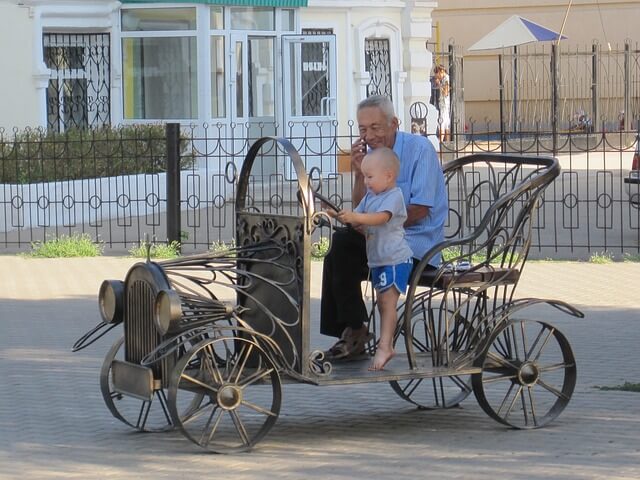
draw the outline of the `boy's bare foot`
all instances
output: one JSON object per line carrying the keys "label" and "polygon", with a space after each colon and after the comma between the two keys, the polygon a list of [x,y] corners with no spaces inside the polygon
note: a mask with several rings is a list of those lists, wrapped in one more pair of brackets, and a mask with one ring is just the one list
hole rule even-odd
{"label": "boy's bare foot", "polygon": [[382,347],[378,346],[376,353],[368,369],[368,370],[372,371],[383,370],[385,365],[395,356],[395,352],[393,348],[389,349]]}

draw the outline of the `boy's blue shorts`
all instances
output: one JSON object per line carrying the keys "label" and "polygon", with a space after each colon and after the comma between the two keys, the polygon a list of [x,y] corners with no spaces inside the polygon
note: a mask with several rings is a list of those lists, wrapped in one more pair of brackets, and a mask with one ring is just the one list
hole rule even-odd
{"label": "boy's blue shorts", "polygon": [[407,288],[409,279],[413,268],[413,259],[410,258],[405,262],[395,265],[387,266],[373,267],[371,271],[373,286],[379,293],[384,291],[393,286],[397,289],[399,293],[404,294]]}

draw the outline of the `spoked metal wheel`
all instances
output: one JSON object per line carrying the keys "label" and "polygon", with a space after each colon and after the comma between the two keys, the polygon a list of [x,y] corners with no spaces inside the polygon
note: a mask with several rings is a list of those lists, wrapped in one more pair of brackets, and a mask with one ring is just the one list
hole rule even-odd
{"label": "spoked metal wheel", "polygon": [[[412,344],[415,352],[418,364],[433,365],[441,365],[462,349],[470,334],[465,319],[449,320],[449,329],[445,328],[445,313],[434,308],[430,309],[423,307],[413,308],[411,326]],[[470,375],[455,375],[445,377],[412,379],[404,381],[391,381],[390,385],[399,396],[422,409],[439,409],[456,407],[472,392]],[[396,339],[396,344],[400,349],[404,343],[404,331],[400,331]],[[446,315],[452,316],[451,312],[446,312]],[[445,343],[448,342],[448,351]]]}
{"label": "spoked metal wheel", "polygon": [[112,364],[114,360],[124,360],[124,336],[115,342],[106,356],[101,369],[100,378],[101,391],[106,404],[113,416],[131,427],[143,432],[155,432],[164,431],[174,427],[167,407],[167,402],[164,390],[160,389],[155,391],[152,400],[143,400],[117,392],[113,386],[112,375]]}
{"label": "spoked metal wheel", "polygon": [[542,427],[550,422],[562,412],[571,398],[576,382],[576,364],[574,356],[566,337],[552,325],[543,322],[527,320],[511,320],[492,334],[488,349],[478,358],[476,366],[482,366],[482,372],[472,376],[473,391],[482,409],[490,416],[501,423],[515,428],[526,429]]}
{"label": "spoked metal wheel", "polygon": [[[281,406],[281,381],[276,367],[271,359],[254,339],[237,337],[220,337],[203,340],[181,358],[174,369],[169,390],[169,408],[175,423],[192,442],[212,452],[223,453],[246,451],[259,442],[276,422]],[[194,405],[194,398],[205,397],[197,408],[192,408],[188,415],[177,418],[178,409],[184,411],[184,405]]]}
{"label": "spoked metal wheel", "polygon": [[453,376],[430,378],[413,379],[405,381],[391,381],[390,383],[395,392],[402,398],[425,410],[442,409],[457,407],[471,392],[470,380],[468,375],[462,375],[460,376]]}

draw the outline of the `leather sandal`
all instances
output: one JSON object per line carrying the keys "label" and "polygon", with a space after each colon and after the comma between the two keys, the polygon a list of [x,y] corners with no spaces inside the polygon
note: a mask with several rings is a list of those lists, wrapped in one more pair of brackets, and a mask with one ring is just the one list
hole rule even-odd
{"label": "leather sandal", "polygon": [[368,332],[366,334],[355,336],[351,327],[347,327],[344,331],[340,339],[329,349],[325,353],[325,357],[336,360],[341,359],[346,359],[356,357],[363,354],[366,346],[374,337],[372,333]]}

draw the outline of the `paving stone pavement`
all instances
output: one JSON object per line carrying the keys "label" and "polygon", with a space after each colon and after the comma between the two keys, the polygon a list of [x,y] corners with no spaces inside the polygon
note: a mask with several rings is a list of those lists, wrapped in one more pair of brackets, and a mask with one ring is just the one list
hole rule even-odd
{"label": "paving stone pavement", "polygon": [[[585,311],[586,319],[576,319],[549,308],[537,307],[527,312],[527,317],[550,320],[568,336],[578,360],[578,384],[571,402],[562,415],[546,428],[532,431],[510,431],[487,417],[471,395],[460,408],[435,412],[419,411],[397,396],[387,384],[324,387],[285,385],[281,415],[275,426],[252,453],[210,456],[176,432],[157,434],[137,434],[112,417],[104,405],[98,386],[99,368],[115,334],[74,355],[69,349],[75,340],[98,321],[96,291],[104,278],[122,278],[134,260],[117,258],[42,260],[5,256],[0,258],[0,479],[218,478],[249,479],[422,479],[441,478],[596,479],[640,479],[640,394],[597,390],[594,386],[638,382],[638,346],[640,342],[640,264],[628,263],[597,265],[584,263],[532,262],[525,268],[518,295],[558,298],[572,303]],[[313,263],[312,316],[318,320],[320,263]],[[322,348],[330,342],[318,334],[314,323],[312,344]]]}

